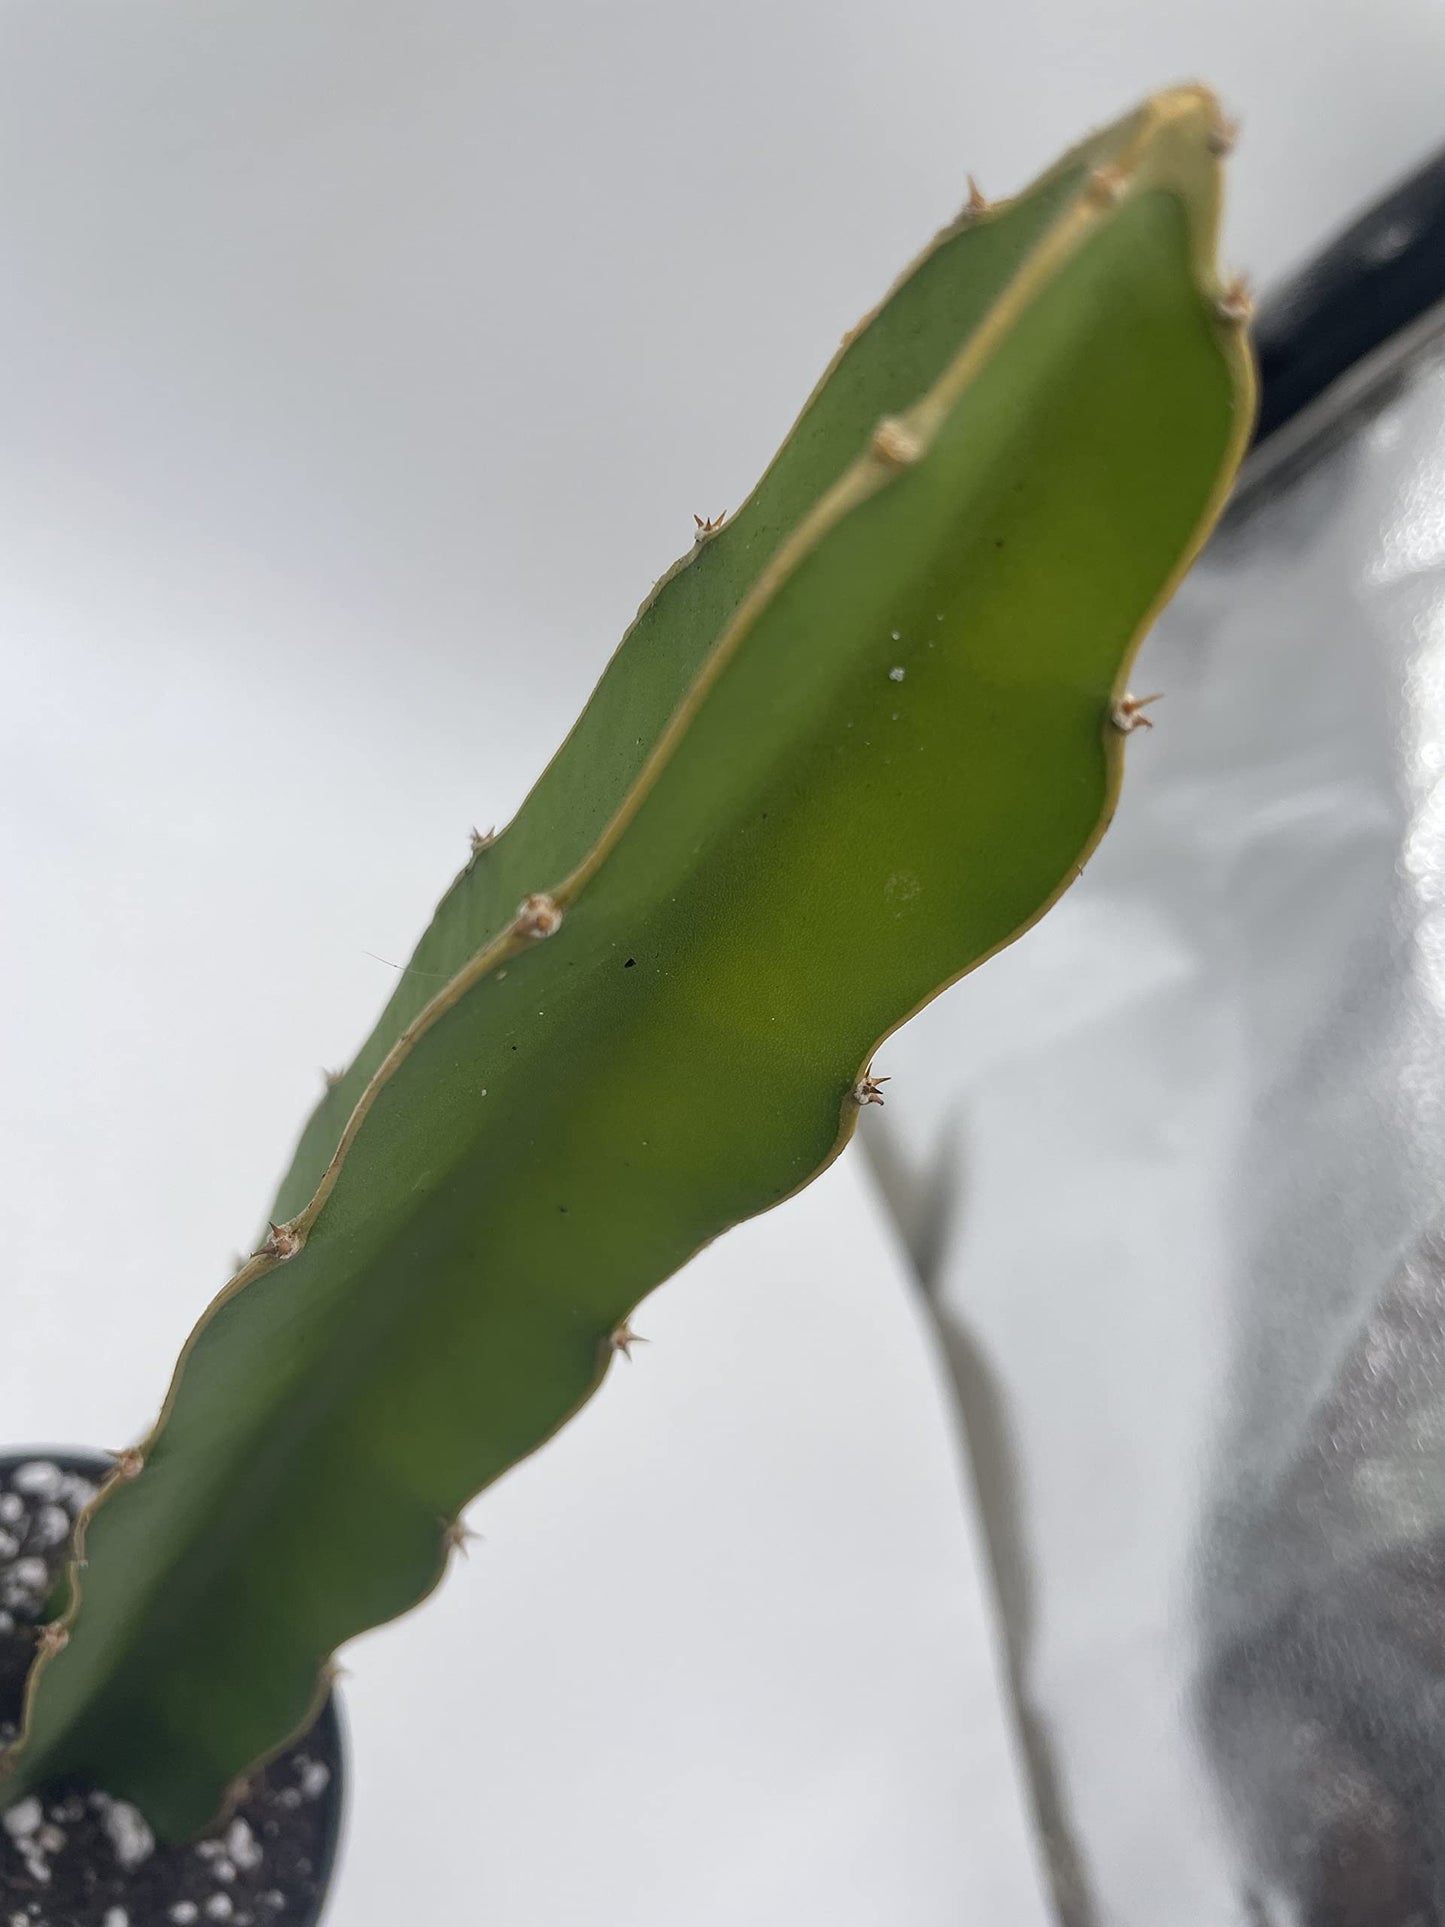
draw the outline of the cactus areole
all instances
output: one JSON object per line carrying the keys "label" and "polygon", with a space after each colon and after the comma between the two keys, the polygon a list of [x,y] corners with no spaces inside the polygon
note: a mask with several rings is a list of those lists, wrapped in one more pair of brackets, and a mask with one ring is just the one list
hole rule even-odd
{"label": "cactus areole", "polygon": [[215,1823],[241,1780],[313,1719],[336,1647],[424,1598],[456,1555],[460,1508],[555,1432],[601,1384],[639,1300],[716,1235],[789,1197],[837,1156],[885,1080],[879,1045],[921,1005],[1026,930],[1079,874],[1115,807],[1127,734],[1153,718],[1128,682],[1137,645],[1219,515],[1250,431],[1254,399],[1243,290],[1215,267],[1224,123],[1212,95],[1194,86],[1162,94],[1073,152],[1016,200],[989,207],[977,193],[844,343],[764,477],[741,507],[690,530],[690,549],[647,599],[574,728],[510,826],[479,836],[372,1034],[307,1124],[257,1250],[217,1296],[185,1347],[159,1420],[85,1509],[65,1608],[36,1646],[22,1731],[7,1756],[11,1802],[75,1775],[134,1805],[160,1837],[182,1838]]}

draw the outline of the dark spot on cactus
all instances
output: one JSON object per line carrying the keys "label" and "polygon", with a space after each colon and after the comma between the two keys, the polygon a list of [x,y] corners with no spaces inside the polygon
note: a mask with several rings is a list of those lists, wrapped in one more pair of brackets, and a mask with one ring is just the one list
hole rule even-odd
{"label": "dark spot on cactus", "polygon": [[623,968],[631,968],[635,966],[635,959],[630,957],[625,962]]}

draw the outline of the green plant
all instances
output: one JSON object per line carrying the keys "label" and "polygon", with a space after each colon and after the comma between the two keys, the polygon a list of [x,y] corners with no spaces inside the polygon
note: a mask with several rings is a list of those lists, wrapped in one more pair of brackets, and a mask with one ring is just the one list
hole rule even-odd
{"label": "green plant", "polygon": [[967,208],[845,343],[754,495],[656,586],[569,738],[507,831],[476,843],[369,1041],[306,1126],[262,1247],[223,1289],[186,1345],[158,1425],[117,1467],[84,1523],[66,1605],[42,1636],[8,1797],[73,1771],[140,1805],[163,1835],[182,1836],[210,1820],[239,1776],[306,1722],[337,1645],[416,1603],[443,1575],[461,1506],[560,1426],[598,1386],[639,1299],[725,1228],[786,1198],[832,1160],[877,1089],[869,1068],[878,1041],[929,998],[1027,928],[1076,875],[1112,812],[1135,706],[1124,681],[1139,640],[1218,514],[1249,431],[1252,389],[1240,296],[1218,285],[1213,264],[1223,126],[1207,92],[1180,88],[1083,145],[1011,205]]}

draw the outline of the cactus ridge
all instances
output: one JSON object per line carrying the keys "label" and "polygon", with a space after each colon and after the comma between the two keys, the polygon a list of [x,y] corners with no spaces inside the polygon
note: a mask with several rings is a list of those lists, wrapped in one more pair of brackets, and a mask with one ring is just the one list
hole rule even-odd
{"label": "cactus ridge", "polygon": [[1124,751],[1116,716],[1139,641],[1219,514],[1249,433],[1254,395],[1247,345],[1215,270],[1221,116],[1203,88],[1166,93],[1075,151],[1015,202],[965,209],[845,342],[757,489],[656,584],[577,724],[510,826],[475,845],[357,1060],[321,1098],[273,1206],[269,1236],[219,1294],[186,1344],[158,1423],[89,1509],[59,1631],[34,1666],[7,1798],[74,1771],[139,1804],[162,1835],[182,1836],[210,1822],[237,1777],[305,1724],[340,1642],[415,1605],[445,1572],[465,1502],[554,1433],[598,1387],[642,1297],[716,1234],[797,1191],[838,1154],[879,1085],[872,1058],[891,1029],[1034,922],[1078,873],[1113,812]]}

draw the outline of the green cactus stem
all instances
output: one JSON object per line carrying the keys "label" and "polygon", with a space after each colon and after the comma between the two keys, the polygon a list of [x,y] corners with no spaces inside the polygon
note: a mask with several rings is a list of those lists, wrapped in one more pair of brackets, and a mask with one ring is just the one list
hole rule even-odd
{"label": "green cactus stem", "polygon": [[849,1140],[880,1041],[921,1005],[1031,925],[1077,874],[1107,824],[1120,782],[1129,666],[1141,638],[1220,511],[1250,428],[1253,386],[1240,314],[1214,271],[1222,121],[1210,95],[1193,87],[1164,94],[1080,149],[1013,204],[964,211],[848,340],[742,511],[701,538],[649,598],[580,720],[511,826],[479,847],[449,892],[373,1034],[307,1125],[260,1252],[224,1288],[189,1338],[156,1428],[119,1466],[87,1517],[67,1607],[38,1656],[7,1797],[73,1773],[137,1803],[162,1835],[183,1836],[211,1820],[237,1778],[304,1724],[338,1645],[417,1603],[443,1576],[466,1501],[553,1434],[600,1385],[637,1302],[714,1236],[806,1185]]}

